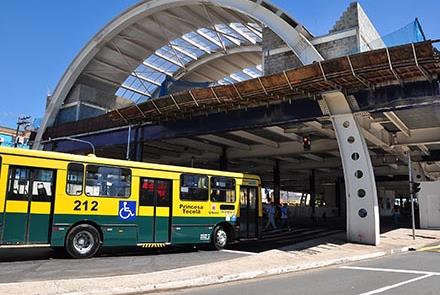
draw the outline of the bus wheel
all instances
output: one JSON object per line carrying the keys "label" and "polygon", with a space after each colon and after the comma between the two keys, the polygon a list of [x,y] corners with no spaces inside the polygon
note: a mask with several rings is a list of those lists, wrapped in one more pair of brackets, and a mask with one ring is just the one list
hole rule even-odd
{"label": "bus wheel", "polygon": [[99,249],[101,244],[100,237],[98,230],[94,226],[87,224],[80,224],[71,229],[68,234],[66,240],[66,249],[69,255],[73,258],[89,258],[95,255]]}
{"label": "bus wheel", "polygon": [[219,226],[217,227],[216,227],[213,233],[212,241],[212,245],[214,249],[220,250],[224,248],[227,245],[228,241],[228,234],[226,230],[223,227]]}

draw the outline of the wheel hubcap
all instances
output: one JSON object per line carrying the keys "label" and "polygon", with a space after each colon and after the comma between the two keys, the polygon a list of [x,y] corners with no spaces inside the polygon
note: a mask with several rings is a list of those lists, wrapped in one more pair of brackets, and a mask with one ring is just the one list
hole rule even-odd
{"label": "wheel hubcap", "polygon": [[76,251],[80,253],[81,254],[85,254],[89,252],[91,250],[95,243],[93,236],[89,232],[85,231],[79,231],[75,236],[73,240],[73,245]]}
{"label": "wheel hubcap", "polygon": [[218,245],[222,247],[224,247],[226,245],[227,239],[227,235],[225,231],[223,230],[218,230],[216,236],[216,240]]}

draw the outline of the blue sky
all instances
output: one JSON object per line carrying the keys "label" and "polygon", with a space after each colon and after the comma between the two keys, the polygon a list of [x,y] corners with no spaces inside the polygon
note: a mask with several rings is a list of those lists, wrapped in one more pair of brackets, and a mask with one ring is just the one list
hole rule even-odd
{"label": "blue sky", "polygon": [[[74,57],[93,35],[115,16],[139,0],[19,0],[10,1],[3,0],[0,4],[0,36],[1,34],[0,59],[0,126],[9,126],[14,127],[18,115],[30,115],[35,118],[43,117],[46,95],[54,90],[58,81]],[[419,17],[427,38],[440,39],[438,11],[440,7],[438,0],[388,0],[384,1],[374,0],[361,0],[360,2],[380,33],[384,35],[400,28]],[[278,5],[307,27],[315,35],[326,34],[349,4],[351,0],[272,0]]]}

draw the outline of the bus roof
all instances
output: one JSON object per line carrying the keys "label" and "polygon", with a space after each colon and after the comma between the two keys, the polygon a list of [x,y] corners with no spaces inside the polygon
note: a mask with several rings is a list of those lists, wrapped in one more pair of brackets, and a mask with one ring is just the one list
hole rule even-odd
{"label": "bus roof", "polygon": [[256,179],[260,180],[259,176],[252,174],[205,169],[170,165],[150,163],[115,159],[99,157],[92,155],[86,156],[57,152],[25,149],[5,147],[0,147],[0,155],[3,154],[41,158],[75,162],[79,162],[99,164],[110,165],[114,165],[132,168],[138,168],[158,170],[169,171],[173,171],[185,173],[204,174],[209,174],[227,176],[241,178]]}

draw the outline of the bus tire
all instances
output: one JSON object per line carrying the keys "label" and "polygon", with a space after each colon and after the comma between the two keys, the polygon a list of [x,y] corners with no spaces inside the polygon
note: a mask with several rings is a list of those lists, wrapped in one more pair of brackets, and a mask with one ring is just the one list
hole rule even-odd
{"label": "bus tire", "polygon": [[71,257],[77,259],[94,257],[93,256],[97,253],[101,246],[100,235],[97,229],[93,226],[89,224],[79,224],[72,228],[67,235],[66,239],[65,246],[67,252]]}
{"label": "bus tire", "polygon": [[229,237],[228,232],[225,228],[221,226],[217,226],[214,230],[213,232],[212,241],[211,241],[213,249],[221,250],[225,248],[229,241]]}

